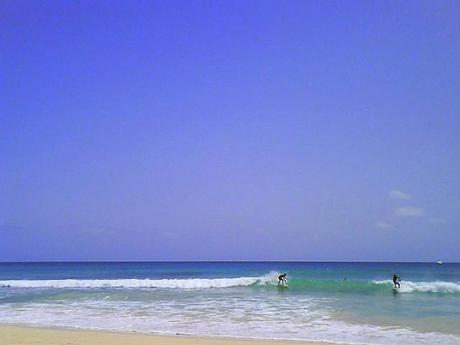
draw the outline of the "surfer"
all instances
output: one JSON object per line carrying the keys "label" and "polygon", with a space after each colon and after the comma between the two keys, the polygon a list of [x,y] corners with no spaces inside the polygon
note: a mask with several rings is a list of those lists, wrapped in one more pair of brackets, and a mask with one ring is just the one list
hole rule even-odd
{"label": "surfer", "polygon": [[278,285],[281,286],[287,285],[287,274],[285,273],[278,276]]}
{"label": "surfer", "polygon": [[394,288],[400,288],[400,281],[401,281],[400,277],[395,274],[393,274],[393,279],[392,279],[394,284]]}

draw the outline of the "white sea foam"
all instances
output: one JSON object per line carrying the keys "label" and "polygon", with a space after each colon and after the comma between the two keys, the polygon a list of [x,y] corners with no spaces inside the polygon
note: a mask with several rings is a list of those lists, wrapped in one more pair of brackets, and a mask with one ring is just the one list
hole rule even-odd
{"label": "white sea foam", "polygon": [[[173,289],[194,289],[221,288],[242,287],[256,285],[271,285],[276,284],[279,272],[273,271],[265,275],[257,277],[238,277],[230,278],[200,279],[196,278],[190,279],[71,279],[49,280],[0,280],[0,287],[21,288],[55,288],[60,289],[71,288],[76,289],[89,288],[87,289],[114,288],[139,289],[146,288]],[[439,281],[429,282],[422,282],[402,281],[401,287],[398,291],[404,293],[420,292],[431,293],[460,293],[460,283]],[[392,286],[393,284],[391,280],[383,280],[379,281],[373,281],[374,284]]]}
{"label": "white sea foam", "polygon": [[[334,297],[309,296],[278,289],[229,289],[199,290],[203,288],[226,288],[276,284],[278,272],[271,272],[263,276],[209,279],[157,279],[71,280],[18,280],[0,281],[0,285],[28,289],[0,289],[6,299],[0,306],[0,323],[13,323],[112,330],[170,334],[180,333],[192,335],[326,341],[355,344],[374,344],[383,345],[391,343],[414,345],[460,345],[459,335],[438,333],[425,329],[426,323],[418,324],[416,319],[412,325],[397,322],[391,319],[378,325],[360,317],[348,318]],[[402,281],[401,292],[458,292],[460,284],[445,282],[416,282]],[[375,285],[383,284],[391,291],[392,281],[373,281]],[[101,290],[87,291],[82,288],[123,288],[119,290]],[[59,293],[42,291],[33,288],[61,289]],[[66,288],[77,288],[82,290],[62,291]],[[141,288],[160,288],[155,290]]]}
{"label": "white sea foam", "polygon": [[112,279],[72,279],[50,280],[0,280],[0,287],[23,288],[147,288],[192,289],[215,288],[225,288],[241,286],[248,286],[256,284],[266,284],[273,283],[276,278],[277,272],[272,272],[266,275],[258,277],[245,277],[227,278],[205,279]]}
{"label": "white sea foam", "polygon": [[[403,281],[399,290],[397,291],[406,293],[419,292],[447,293],[460,293],[460,283],[450,282],[437,281],[431,282],[421,282]],[[390,280],[384,280],[382,281],[373,281],[377,284],[393,285],[393,282]]]}
{"label": "white sea foam", "polygon": [[56,280],[18,280],[0,281],[0,286],[20,288],[178,288],[185,289],[208,288],[221,288],[241,286],[248,286],[257,283],[260,278],[254,277],[242,277],[238,278],[204,279],[162,279],[158,280],[146,279],[121,279],[107,280],[103,279],[87,280],[74,279]]}
{"label": "white sea foam", "polygon": [[[16,307],[8,304],[0,305],[0,323],[18,323],[48,326],[57,326],[125,331],[154,332],[165,334],[189,334],[193,335],[302,340],[330,341],[353,344],[376,344],[383,345],[392,343],[418,345],[459,345],[460,337],[436,333],[420,333],[403,327],[387,327],[347,322],[335,318],[327,306],[327,300],[283,295],[282,305],[277,294],[256,296],[252,295],[248,298],[241,298],[241,295],[224,295],[207,296],[196,292],[183,301],[172,298],[154,299],[139,302],[131,301],[90,300],[71,303],[22,303]],[[167,296],[174,297],[175,291],[169,291]]]}

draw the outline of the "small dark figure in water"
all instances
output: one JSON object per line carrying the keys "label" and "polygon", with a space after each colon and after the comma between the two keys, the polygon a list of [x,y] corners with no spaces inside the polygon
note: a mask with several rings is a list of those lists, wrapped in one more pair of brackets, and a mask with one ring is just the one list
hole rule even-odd
{"label": "small dark figure in water", "polygon": [[400,288],[400,281],[401,281],[400,277],[398,277],[395,273],[393,276],[393,280],[392,278],[394,285],[395,288]]}
{"label": "small dark figure in water", "polygon": [[278,276],[278,285],[286,285],[287,283],[287,274],[285,273]]}

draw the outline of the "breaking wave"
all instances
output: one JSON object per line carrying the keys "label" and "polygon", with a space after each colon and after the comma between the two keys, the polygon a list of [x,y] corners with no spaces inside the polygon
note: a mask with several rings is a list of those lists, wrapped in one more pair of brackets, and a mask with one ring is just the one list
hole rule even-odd
{"label": "breaking wave", "polygon": [[248,286],[257,283],[258,278],[250,277],[242,277],[240,278],[202,279],[163,279],[159,280],[145,279],[125,279],[103,280],[98,279],[92,280],[69,279],[61,280],[22,280],[0,281],[0,286],[6,287],[23,288],[180,288],[184,289],[203,288],[224,288],[240,286]]}
{"label": "breaking wave", "polygon": [[[0,280],[0,288],[71,288],[75,289],[90,288],[96,289],[103,288],[115,288],[138,289],[147,288],[170,289],[198,289],[244,287],[276,287],[278,272],[271,272],[265,275],[257,277],[246,277],[203,279],[194,278],[190,279],[72,279],[50,280]],[[393,287],[392,280],[371,281],[353,280],[322,280],[293,278],[289,282],[289,290],[300,291],[311,291],[368,294],[378,294],[391,292]],[[403,281],[397,292],[404,293],[428,293],[451,294],[460,294],[460,282],[446,282],[442,281],[422,282]]]}
{"label": "breaking wave", "polygon": [[[419,282],[403,281],[400,288],[398,292],[410,293],[413,292],[421,292],[444,293],[460,293],[460,283],[450,282],[437,281],[431,282]],[[387,280],[383,281],[374,281],[374,283],[378,285],[382,285],[392,287],[393,285],[392,280]]]}
{"label": "breaking wave", "polygon": [[273,280],[275,277],[272,273],[259,277],[247,277],[227,278],[205,279],[109,279],[72,279],[50,280],[6,280],[0,281],[0,287],[7,288],[92,288],[148,288],[181,289],[227,288],[242,286],[248,286],[258,284],[265,284]]}

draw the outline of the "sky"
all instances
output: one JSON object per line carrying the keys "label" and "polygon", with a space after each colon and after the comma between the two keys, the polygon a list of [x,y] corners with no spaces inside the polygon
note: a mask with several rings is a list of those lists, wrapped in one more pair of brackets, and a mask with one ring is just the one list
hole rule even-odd
{"label": "sky", "polygon": [[254,260],[351,261],[460,261],[460,2],[454,1],[24,1],[0,1],[0,261],[77,261]]}

